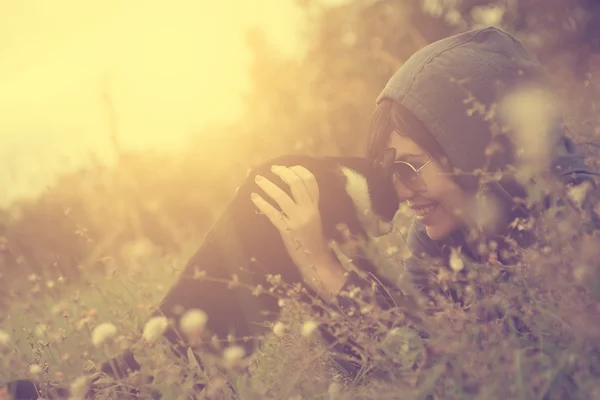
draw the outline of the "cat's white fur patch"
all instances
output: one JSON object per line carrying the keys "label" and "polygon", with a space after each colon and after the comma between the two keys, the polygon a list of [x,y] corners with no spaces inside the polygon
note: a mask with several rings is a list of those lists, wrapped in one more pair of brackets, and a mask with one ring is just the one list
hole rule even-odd
{"label": "cat's white fur patch", "polygon": [[361,219],[372,213],[372,205],[369,192],[369,189],[366,177],[354,170],[346,167],[341,167],[341,172],[346,178],[346,185],[345,189],[354,204],[358,214]]}
{"label": "cat's white fur patch", "polygon": [[368,184],[366,177],[351,168],[345,167],[340,167],[341,172],[346,178],[346,192],[351,199],[356,209],[358,219],[369,234],[375,237],[385,235],[391,231],[392,223],[384,221],[374,213],[372,206],[371,197]]}

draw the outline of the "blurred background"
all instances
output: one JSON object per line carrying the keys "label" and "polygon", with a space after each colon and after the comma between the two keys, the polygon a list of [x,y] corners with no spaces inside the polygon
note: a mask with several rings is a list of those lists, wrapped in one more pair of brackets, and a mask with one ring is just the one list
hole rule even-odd
{"label": "blurred background", "polygon": [[416,49],[445,36],[481,26],[497,26],[516,34],[544,63],[563,98],[567,122],[577,142],[592,142],[600,133],[596,103],[600,89],[600,5],[594,0],[176,0],[169,2],[141,0],[92,2],[31,0],[26,2],[0,2],[0,204],[0,298],[4,300],[18,295],[40,277],[78,282],[83,272],[104,271],[107,264],[124,265],[131,253],[180,251],[184,243],[197,243],[230,199],[249,168],[265,159],[285,153],[328,155],[362,154],[366,124],[378,93],[389,78]]}

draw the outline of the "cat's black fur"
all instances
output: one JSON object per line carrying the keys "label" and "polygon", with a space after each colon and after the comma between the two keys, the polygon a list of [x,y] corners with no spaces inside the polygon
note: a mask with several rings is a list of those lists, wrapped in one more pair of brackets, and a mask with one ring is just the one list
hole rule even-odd
{"label": "cat's black fur", "polygon": [[[270,170],[272,165],[290,166],[301,165],[313,173],[318,183],[320,195],[319,206],[325,239],[339,241],[343,240],[337,225],[345,224],[353,235],[365,237],[367,234],[352,197],[347,192],[348,177],[342,173],[340,167],[346,167],[365,178],[369,193],[361,193],[371,202],[371,210],[387,223],[392,220],[399,203],[390,181],[390,176],[371,165],[363,158],[317,158],[302,156],[285,156],[268,162],[254,169],[247,177],[222,215],[212,227],[198,251],[192,256],[180,278],[162,301],[157,312],[177,321],[179,316],[175,311],[178,305],[180,309],[199,308],[208,314],[207,330],[224,340],[230,333],[238,338],[260,334],[264,321],[276,318],[279,310],[276,297],[268,294],[255,296],[246,286],[230,289],[225,281],[230,281],[235,274],[243,285],[270,287],[265,276],[279,274],[286,283],[301,282],[301,275],[285,248],[280,234],[266,216],[260,214],[250,199],[251,192],[260,193],[268,202],[271,198],[263,192],[253,180],[257,174],[264,176],[290,194],[289,186]],[[166,334],[171,341],[176,341],[180,335],[173,329]],[[197,278],[198,271],[203,271],[208,279]],[[247,350],[251,350],[251,342],[243,342]]]}

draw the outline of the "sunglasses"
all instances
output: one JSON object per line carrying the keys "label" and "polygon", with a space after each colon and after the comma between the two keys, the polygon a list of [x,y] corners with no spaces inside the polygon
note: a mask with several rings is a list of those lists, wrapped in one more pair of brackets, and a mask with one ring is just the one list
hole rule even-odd
{"label": "sunglasses", "polygon": [[396,150],[393,148],[389,148],[380,153],[380,155],[375,160],[374,165],[386,171],[391,171],[405,186],[414,191],[420,193],[427,191],[427,186],[419,174],[420,171],[433,161],[430,157],[420,168],[416,168],[411,164],[404,161],[396,161]]}

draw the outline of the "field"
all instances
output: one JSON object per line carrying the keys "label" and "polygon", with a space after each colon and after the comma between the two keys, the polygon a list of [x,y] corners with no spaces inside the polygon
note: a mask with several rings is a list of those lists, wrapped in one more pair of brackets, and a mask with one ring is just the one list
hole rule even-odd
{"label": "field", "polygon": [[[296,58],[280,53],[260,28],[248,33],[247,40],[251,55],[250,84],[244,95],[246,110],[240,118],[196,133],[181,150],[132,150],[119,145],[119,108],[112,104],[109,91],[103,97],[111,112],[107,125],[112,163],[90,157],[90,163],[63,174],[37,195],[18,199],[0,210],[0,385],[18,379],[35,379],[43,388],[70,387],[73,400],[83,398],[91,377],[95,378],[96,399],[149,398],[159,392],[164,400],[197,398],[255,400],[369,400],[600,399],[600,277],[598,236],[581,229],[590,219],[575,207],[562,210],[559,218],[552,207],[538,222],[543,245],[520,251],[521,262],[501,266],[493,256],[481,265],[455,260],[445,267],[431,265],[430,277],[441,290],[437,293],[419,293],[407,281],[403,263],[408,254],[404,246],[408,220],[401,212],[392,235],[375,242],[357,245],[398,288],[396,308],[383,310],[368,291],[342,293],[357,304],[353,317],[335,309],[320,313],[293,298],[282,301],[282,320],[270,326],[259,350],[248,359],[224,342],[216,354],[200,353],[205,369],[201,369],[191,353],[176,358],[164,339],[150,340],[142,337],[150,314],[172,284],[250,168],[271,157],[292,153],[316,155],[363,155],[366,124],[380,90],[404,61],[424,44],[454,33],[490,24],[509,31],[529,46],[547,69],[564,107],[565,121],[574,140],[588,150],[591,164],[600,165],[600,122],[597,100],[600,96],[600,45],[596,42],[599,10],[594,2],[579,0],[509,1],[326,1],[297,1],[306,13],[305,52]],[[356,343],[363,368],[351,377],[333,359],[334,353],[316,328],[322,324],[335,327],[340,338]],[[127,378],[115,380],[98,372],[101,365],[131,346],[143,368]],[[578,199],[585,192],[577,187],[556,195]],[[518,110],[528,119],[541,107]],[[547,187],[530,187],[530,194],[537,196]],[[194,390],[197,384],[207,385],[203,391]],[[357,249],[343,247],[351,255]],[[9,396],[0,389],[1,400]]]}
{"label": "field", "polygon": [[[10,303],[2,323],[2,366],[0,378],[4,383],[22,377],[81,390],[83,377],[96,373],[99,365],[129,346],[133,346],[142,371],[118,381],[103,376],[96,384],[100,388],[96,398],[126,398],[128,389],[136,388],[142,398],[149,398],[151,392],[160,392],[165,399],[187,398],[196,382],[208,385],[198,398],[281,399],[478,399],[497,398],[582,399],[599,398],[600,353],[597,348],[599,307],[572,278],[556,268],[573,254],[567,247],[562,254],[531,254],[537,265],[512,266],[513,280],[495,285],[480,302],[469,301],[469,285],[463,287],[464,307],[441,297],[435,311],[424,302],[411,305],[401,304],[390,314],[365,298],[359,319],[332,314],[318,315],[299,303],[287,302],[280,323],[265,337],[260,350],[248,360],[224,351],[217,359],[206,354],[207,370],[201,371],[195,361],[177,357],[167,348],[165,338],[151,343],[140,338],[151,311],[177,276],[177,272],[197,244],[191,239],[180,253],[160,253],[146,242],[139,242],[119,257],[122,263],[106,263],[104,273],[95,273],[74,285],[65,279],[47,280],[35,275],[28,276],[29,291],[19,301]],[[346,327],[343,335],[353,339],[362,346],[368,361],[363,364],[365,368],[354,381],[332,362],[332,351],[319,337],[315,322],[334,322]],[[402,239],[396,232],[367,248],[386,276],[402,285],[401,262],[404,250],[395,246]],[[479,277],[470,277],[481,287],[497,279],[493,269],[480,269]],[[92,331],[104,322],[115,326],[99,344]],[[437,280],[451,284],[460,275],[440,272]],[[392,330],[388,328],[390,321],[397,327]],[[251,373],[241,373],[246,366]],[[542,280],[539,270],[545,270]]]}

